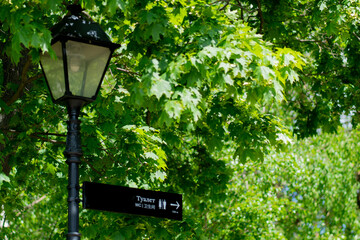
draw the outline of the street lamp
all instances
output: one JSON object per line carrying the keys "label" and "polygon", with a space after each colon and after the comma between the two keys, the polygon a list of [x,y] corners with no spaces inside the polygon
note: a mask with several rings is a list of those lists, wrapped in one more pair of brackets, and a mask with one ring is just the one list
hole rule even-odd
{"label": "street lamp", "polygon": [[68,130],[64,154],[67,158],[66,162],[69,166],[68,191],[68,227],[67,240],[80,240],[79,225],[79,170],[80,157],[82,157],[79,116],[81,107],[95,100],[99,91],[112,54],[119,45],[112,43],[106,33],[101,29],[100,25],[91,20],[83,11],[80,5],[70,5],[66,8],[70,11],[61,21],[52,28],[52,47],[57,57],[50,56],[48,52],[41,54],[40,62],[53,102],[65,105],[68,110],[69,119],[68,124]]}

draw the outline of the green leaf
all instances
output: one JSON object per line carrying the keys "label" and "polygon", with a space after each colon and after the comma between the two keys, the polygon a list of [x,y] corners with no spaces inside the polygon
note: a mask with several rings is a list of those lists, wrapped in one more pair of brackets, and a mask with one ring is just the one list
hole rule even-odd
{"label": "green leaf", "polygon": [[15,34],[12,39],[11,44],[11,48],[7,48],[7,55],[10,56],[11,56],[11,58],[14,63],[18,63],[20,59],[21,55],[20,52],[22,48],[21,45],[19,37],[20,37],[19,34]]}
{"label": "green leaf", "polygon": [[160,157],[157,161],[158,165],[158,168],[161,169],[166,170],[167,169],[167,165],[165,161],[161,158]]}
{"label": "green leaf", "polygon": [[293,55],[289,53],[285,54],[283,56],[283,62],[284,66],[288,66],[292,63],[295,62],[295,58],[294,55]]}
{"label": "green leaf", "polygon": [[257,67],[256,67],[254,72],[257,77],[258,80],[263,80],[268,81],[275,77],[275,72],[273,70],[266,66],[259,66]]}
{"label": "green leaf", "polygon": [[322,11],[326,9],[327,8],[326,1],[321,1],[319,7],[320,11]]}
{"label": "green leaf", "polygon": [[159,158],[155,153],[151,152],[145,152],[144,155],[146,158],[150,158],[154,160],[158,160]]}
{"label": "green leaf", "polygon": [[7,105],[1,98],[0,100],[0,109],[2,112],[3,110],[5,114],[9,114],[12,110],[12,108]]}
{"label": "green leaf", "polygon": [[274,88],[277,100],[280,101],[284,99],[284,96],[283,87],[279,81],[275,80],[274,83]]}
{"label": "green leaf", "polygon": [[150,89],[150,95],[154,95],[155,96],[159,99],[164,95],[169,98],[171,95],[171,89],[172,91],[171,85],[168,81],[161,79],[163,78],[158,77],[153,80],[153,83]]}
{"label": "green leaf", "polygon": [[166,172],[159,170],[155,172],[152,176],[153,177],[160,180],[162,183],[166,178],[167,177]]}
{"label": "green leaf", "polygon": [[0,188],[2,186],[3,182],[10,182],[10,178],[3,173],[0,173]]}
{"label": "green leaf", "polygon": [[118,0],[108,0],[107,3],[107,10],[110,16],[114,15],[118,6]]}
{"label": "green leaf", "polygon": [[55,175],[55,174],[57,170],[55,166],[49,163],[47,163],[46,165],[46,169],[45,167],[44,171],[49,173],[53,175]]}
{"label": "green leaf", "polygon": [[297,72],[292,69],[291,69],[287,72],[288,74],[288,79],[290,82],[291,83],[295,82],[295,81],[299,80],[299,76]]}
{"label": "green leaf", "polygon": [[337,26],[338,27],[336,23],[332,21],[330,21],[327,25],[326,30],[327,28],[327,33],[330,35],[339,33],[338,32]]}
{"label": "green leaf", "polygon": [[151,35],[154,42],[158,42],[160,39],[160,35],[163,35],[164,28],[162,24],[158,23],[154,24],[153,23],[150,27],[151,31]]}
{"label": "green leaf", "polygon": [[223,74],[223,76],[225,83],[229,85],[233,85],[234,83],[234,81],[231,76],[227,74]]}
{"label": "green leaf", "polygon": [[181,24],[182,23],[184,19],[187,14],[187,12],[186,8],[175,8],[173,12],[174,13],[170,15],[169,20],[172,24],[176,26]]}
{"label": "green leaf", "polygon": [[216,57],[217,56],[219,51],[221,51],[223,50],[215,47],[207,46],[209,47],[205,47],[203,51],[199,53],[199,56],[203,54],[209,57],[210,58]]}
{"label": "green leaf", "polygon": [[5,144],[5,138],[3,134],[1,132],[0,134],[0,144]]}
{"label": "green leaf", "polygon": [[223,62],[221,62],[219,66],[219,69],[223,69],[226,74],[229,70],[230,69],[232,68],[231,64]]}
{"label": "green leaf", "polygon": [[170,118],[172,118],[176,119],[180,117],[183,110],[183,107],[180,101],[174,100],[169,100],[171,101],[167,101],[164,107],[164,109]]}
{"label": "green leaf", "polygon": [[116,232],[112,234],[111,239],[114,240],[126,240],[125,237],[120,233],[122,232],[117,231]]}

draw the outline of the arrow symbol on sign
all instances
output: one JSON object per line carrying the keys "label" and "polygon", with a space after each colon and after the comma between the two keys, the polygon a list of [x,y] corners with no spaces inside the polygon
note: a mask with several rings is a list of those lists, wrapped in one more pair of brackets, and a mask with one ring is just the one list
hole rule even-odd
{"label": "arrow symbol on sign", "polygon": [[172,206],[176,206],[176,211],[180,206],[180,205],[176,200],[176,204],[171,203],[170,205]]}

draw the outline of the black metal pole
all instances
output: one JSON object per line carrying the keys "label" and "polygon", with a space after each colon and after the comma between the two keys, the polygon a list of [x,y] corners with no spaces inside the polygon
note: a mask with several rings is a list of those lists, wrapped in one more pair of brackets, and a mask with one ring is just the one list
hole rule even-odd
{"label": "black metal pole", "polygon": [[79,225],[79,191],[80,187],[79,182],[79,164],[81,161],[80,159],[82,155],[81,145],[80,126],[80,122],[79,118],[80,110],[81,106],[74,106],[69,103],[68,110],[68,116],[69,116],[67,137],[66,142],[66,149],[64,154],[67,158],[66,162],[69,168],[68,173],[68,227],[67,240],[80,240]]}

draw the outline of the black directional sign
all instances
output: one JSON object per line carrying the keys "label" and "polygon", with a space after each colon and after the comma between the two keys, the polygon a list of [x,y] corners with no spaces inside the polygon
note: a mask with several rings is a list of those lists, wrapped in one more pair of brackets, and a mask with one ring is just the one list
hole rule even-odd
{"label": "black directional sign", "polygon": [[182,220],[182,195],[178,194],[132,188],[112,185],[88,182],[83,182],[83,208],[108,211],[114,212],[134,214],[166,218],[178,220]]}

